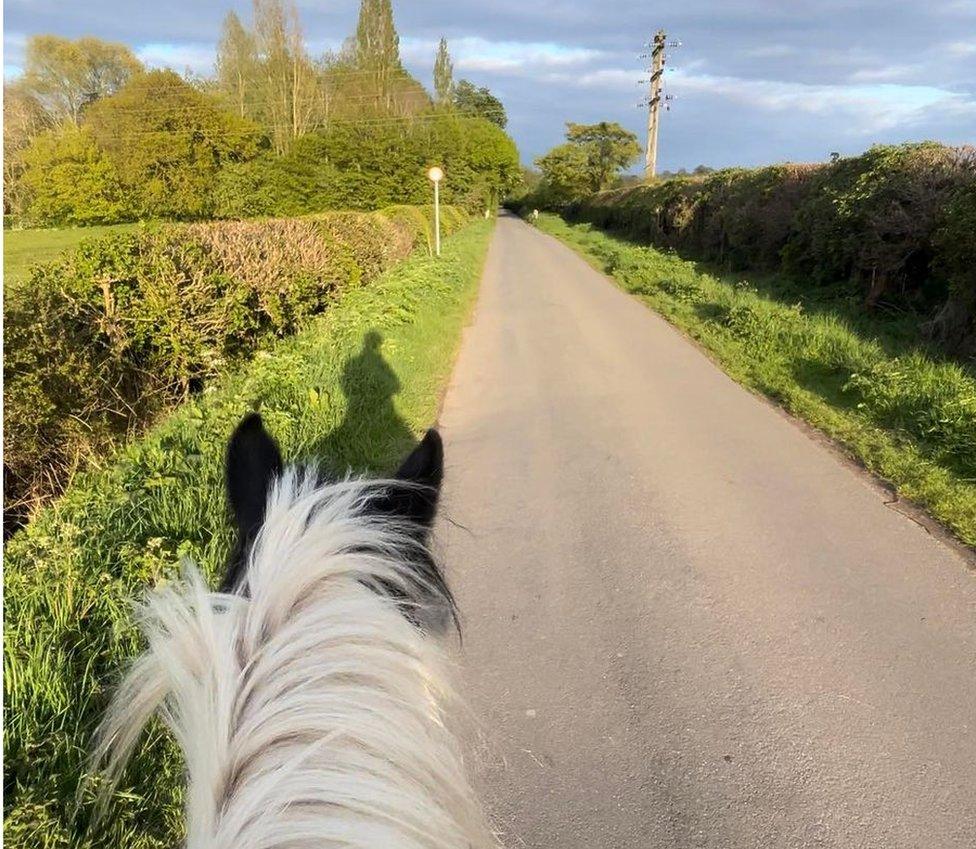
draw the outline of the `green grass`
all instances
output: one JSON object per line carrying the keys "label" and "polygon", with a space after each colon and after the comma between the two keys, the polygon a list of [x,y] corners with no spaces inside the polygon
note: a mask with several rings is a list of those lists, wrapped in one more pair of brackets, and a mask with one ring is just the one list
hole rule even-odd
{"label": "green grass", "polygon": [[5,283],[18,282],[26,278],[32,264],[53,260],[65,250],[77,247],[84,239],[135,229],[139,224],[124,224],[58,229],[41,229],[3,230],[3,274]]}
{"label": "green grass", "polygon": [[138,644],[128,617],[127,599],[173,572],[181,556],[192,556],[213,576],[223,562],[230,542],[222,488],[222,455],[227,437],[239,418],[257,403],[287,458],[322,457],[331,464],[390,471],[436,417],[465,319],[469,315],[492,224],[480,220],[445,241],[441,259],[416,255],[368,286],[350,291],[304,332],[257,356],[246,368],[218,382],[213,390],[178,409],[143,439],[123,449],[101,469],[78,476],[61,498],[45,509],[7,545],[5,568],[5,839],[9,847],[103,847],[139,849],[176,846],[181,835],[179,758],[159,728],[149,733],[102,825],[91,825],[89,799],[74,819],[71,812],[92,728],[105,704],[107,688]]}
{"label": "green grass", "polygon": [[976,378],[970,369],[918,344],[913,318],[866,316],[859,305],[825,289],[805,289],[788,280],[767,276],[748,279],[712,273],[675,255],[609,235],[587,225],[570,225],[557,216],[543,215],[537,226],[579,251],[586,259],[703,345],[728,374],[741,383],[764,394],[833,438],[869,469],[893,484],[900,496],[920,504],[970,546],[976,546]]}

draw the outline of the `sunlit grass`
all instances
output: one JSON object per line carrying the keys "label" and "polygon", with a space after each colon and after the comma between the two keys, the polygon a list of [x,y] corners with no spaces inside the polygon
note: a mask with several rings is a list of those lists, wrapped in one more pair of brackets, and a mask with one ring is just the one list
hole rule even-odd
{"label": "sunlit grass", "polygon": [[976,378],[971,371],[910,340],[905,320],[862,317],[841,305],[834,309],[815,287],[806,292],[790,281],[717,276],[680,257],[609,235],[586,225],[570,225],[556,216],[540,216],[540,228],[568,243],[601,270],[698,341],[733,378],[775,400],[793,414],[813,424],[848,449],[864,465],[894,485],[900,495],[925,507],[969,545],[976,545]]}
{"label": "sunlit grass", "polygon": [[[137,647],[128,612],[129,597],[172,573],[181,557],[191,555],[213,576],[221,567],[229,544],[222,487],[222,457],[227,436],[243,414],[257,405],[288,459],[328,452],[326,461],[390,471],[414,438],[434,421],[476,287],[492,226],[480,221],[446,240],[440,260],[417,255],[370,285],[350,291],[300,335],[279,344],[175,413],[98,469],[76,478],[63,497],[44,510],[8,544],[5,562],[5,838],[10,848],[101,847],[144,849],[177,846],[180,836],[180,760],[159,730],[153,731],[134,759],[123,788],[101,826],[89,827],[87,802],[73,821],[71,811],[92,727],[105,703],[107,688]],[[364,356],[364,340],[371,331],[383,337],[376,354]]]}

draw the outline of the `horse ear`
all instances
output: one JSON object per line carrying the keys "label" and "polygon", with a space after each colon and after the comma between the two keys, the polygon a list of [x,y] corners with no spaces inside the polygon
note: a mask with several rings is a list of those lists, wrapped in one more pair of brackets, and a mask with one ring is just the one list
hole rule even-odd
{"label": "horse ear", "polygon": [[265,430],[260,415],[253,413],[245,417],[237,427],[230,439],[226,454],[226,486],[228,499],[239,533],[239,545],[244,546],[253,540],[263,521],[268,495],[274,481],[281,473],[283,466],[281,455],[277,445]]}
{"label": "horse ear", "polygon": [[395,515],[425,529],[429,529],[435,518],[443,475],[443,443],[437,431],[430,429],[415,449],[405,459],[394,477],[412,485],[393,489],[386,494],[379,506],[381,510]]}

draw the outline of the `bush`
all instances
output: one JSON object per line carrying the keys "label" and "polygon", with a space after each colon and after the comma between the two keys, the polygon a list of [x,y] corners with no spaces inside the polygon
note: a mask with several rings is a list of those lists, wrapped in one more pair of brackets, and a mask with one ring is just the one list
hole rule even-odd
{"label": "bush", "polygon": [[132,214],[114,166],[97,146],[89,129],[67,126],[40,134],[19,157],[23,170],[18,186],[26,199],[26,217],[29,221],[67,225],[87,225],[119,222]]}
{"label": "bush", "polygon": [[[148,227],[85,242],[76,252],[33,270],[28,281],[8,291],[4,305],[5,395],[4,443],[5,509],[8,519],[22,520],[30,508],[61,489],[74,470],[104,454],[120,438],[151,421],[162,410],[202,388],[213,377],[270,340],[290,334],[324,309],[339,291],[368,282],[429,239],[420,211],[397,207],[386,213],[334,213],[302,218]],[[446,232],[457,228],[461,216],[448,208],[443,222]]]}
{"label": "bush", "polygon": [[[728,269],[781,269],[792,277],[816,285],[843,284],[869,308],[891,306],[929,315],[941,306],[938,316],[924,328],[953,352],[965,354],[976,351],[973,317],[976,313],[976,288],[972,270],[976,265],[976,147],[951,148],[933,143],[873,147],[864,154],[823,165],[781,165],[750,170],[729,168],[700,178],[684,177],[592,195],[564,207],[567,217],[624,233],[634,239],[724,264]],[[530,207],[536,200],[528,197],[523,204]]]}
{"label": "bush", "polygon": [[933,243],[934,263],[937,271],[950,281],[949,298],[925,329],[930,338],[964,356],[976,358],[976,261],[973,250],[973,240],[976,233],[976,178],[959,190],[946,207],[941,225],[934,235]]}

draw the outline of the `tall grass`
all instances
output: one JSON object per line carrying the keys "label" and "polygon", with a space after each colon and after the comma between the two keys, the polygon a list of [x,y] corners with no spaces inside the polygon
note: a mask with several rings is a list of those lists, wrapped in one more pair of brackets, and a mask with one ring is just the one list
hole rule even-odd
{"label": "tall grass", "polygon": [[889,481],[900,495],[924,506],[969,545],[976,545],[976,376],[964,366],[942,358],[936,349],[916,344],[909,320],[872,318],[821,290],[806,291],[781,278],[716,276],[675,255],[608,235],[586,224],[571,225],[554,215],[539,217],[540,228],[561,239],[702,344],[734,379],[763,393],[837,440],[867,467]]}
{"label": "tall grass", "polygon": [[7,545],[5,577],[5,840],[16,849],[66,847],[149,849],[174,846],[180,841],[180,761],[159,728],[151,730],[102,824],[92,825],[90,799],[83,799],[77,817],[72,812],[90,733],[106,701],[107,690],[137,646],[126,600],[147,586],[167,580],[181,557],[192,556],[213,576],[219,571],[230,543],[222,487],[222,454],[227,436],[243,413],[257,405],[288,458],[324,456],[331,465],[390,470],[419,434],[434,421],[465,318],[471,306],[490,231],[489,222],[478,222],[445,241],[441,260],[416,255],[367,287],[345,291],[328,311],[298,335],[260,353],[244,368],[223,378],[122,451],[106,469],[77,476],[63,496],[44,509]]}

